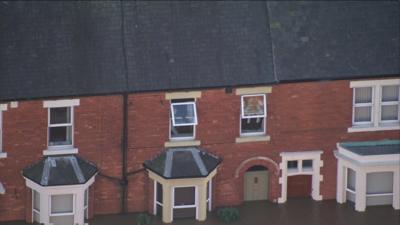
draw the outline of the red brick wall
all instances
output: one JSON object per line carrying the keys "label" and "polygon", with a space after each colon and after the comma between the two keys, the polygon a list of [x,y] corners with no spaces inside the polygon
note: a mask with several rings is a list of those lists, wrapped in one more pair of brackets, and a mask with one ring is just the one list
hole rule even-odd
{"label": "red brick wall", "polygon": [[[242,203],[243,195],[243,173],[252,165],[263,165],[270,170],[269,199],[274,202],[280,195],[280,186],[278,182],[279,172],[274,163],[261,160],[252,160],[238,169],[242,162],[253,157],[266,157],[279,164],[280,158],[279,153],[285,151],[323,150],[322,158],[324,165],[320,170],[325,179],[321,183],[321,193],[324,199],[331,199],[335,197],[336,190],[336,160],[333,154],[337,142],[348,141],[377,140],[387,138],[398,138],[399,131],[387,131],[352,133],[347,133],[347,128],[351,126],[352,110],[352,92],[347,81],[322,82],[285,84],[276,85],[268,96],[268,109],[267,132],[271,137],[271,141],[235,144],[235,139],[239,134],[240,97],[232,93],[225,93],[224,89],[203,90],[201,98],[197,99],[198,122],[196,139],[201,140],[201,147],[223,158],[214,182],[214,191],[213,206],[234,205]],[[7,193],[0,196],[0,220],[11,220],[24,219],[27,205],[25,184],[20,172],[26,166],[40,159],[47,142],[47,110],[43,108],[43,101],[21,101],[18,107],[4,112],[4,148],[9,157],[0,160],[0,179],[7,189]],[[79,153],[84,159],[94,162],[99,168],[101,173],[110,177],[121,178],[122,96],[100,96],[98,97],[81,97],[80,106],[75,107],[75,146],[79,148]],[[165,100],[165,92],[129,94],[129,114],[128,173],[142,169],[143,161],[152,158],[163,150],[164,143],[169,137],[169,101]],[[91,193],[91,214],[119,213],[121,209],[121,188],[118,181],[98,175]],[[146,172],[142,171],[129,176],[127,205],[128,211],[147,211],[152,208],[153,183],[148,178]]]}

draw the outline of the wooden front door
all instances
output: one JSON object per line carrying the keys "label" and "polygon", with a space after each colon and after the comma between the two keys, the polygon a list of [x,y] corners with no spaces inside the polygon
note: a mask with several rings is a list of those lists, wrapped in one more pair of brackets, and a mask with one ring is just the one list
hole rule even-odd
{"label": "wooden front door", "polygon": [[260,171],[249,171],[245,173],[244,178],[244,201],[266,200],[267,200],[268,196],[268,172],[267,170],[264,170]]}

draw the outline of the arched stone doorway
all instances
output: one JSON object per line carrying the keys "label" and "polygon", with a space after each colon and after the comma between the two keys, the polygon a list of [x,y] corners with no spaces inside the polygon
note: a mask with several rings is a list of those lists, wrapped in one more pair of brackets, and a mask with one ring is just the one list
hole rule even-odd
{"label": "arched stone doorway", "polygon": [[244,173],[244,201],[248,201],[267,200],[268,198],[268,185],[269,181],[268,170],[265,166],[256,165],[251,167]]}
{"label": "arched stone doorway", "polygon": [[[249,196],[246,194],[247,188],[244,186],[250,182],[265,182],[259,185],[265,188],[260,187],[256,187],[264,194],[258,197],[256,195],[256,199],[249,199],[252,200],[258,200],[258,198],[266,199],[273,202],[276,202],[279,194],[279,185],[278,181],[279,173],[279,167],[277,163],[273,160],[267,157],[261,156],[249,158],[240,163],[235,172],[235,176],[238,180],[238,185],[242,186],[240,194],[242,201],[247,201]],[[254,176],[251,175],[253,172]]]}

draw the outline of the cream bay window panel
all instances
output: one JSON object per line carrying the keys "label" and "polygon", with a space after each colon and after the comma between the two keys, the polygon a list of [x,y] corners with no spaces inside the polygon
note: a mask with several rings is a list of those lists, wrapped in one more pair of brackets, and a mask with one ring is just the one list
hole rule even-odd
{"label": "cream bay window panel", "polygon": [[52,195],[51,198],[51,214],[64,214],[73,213],[73,195],[71,194],[68,194],[64,195]]}
{"label": "cream bay window panel", "polygon": [[400,99],[399,94],[399,86],[395,85],[390,85],[392,86],[382,86],[381,105],[381,122],[395,122],[399,121],[399,103]]}
{"label": "cream bay window panel", "polygon": [[32,191],[32,205],[33,221],[39,223],[40,223],[40,195],[37,191],[33,190]]}
{"label": "cream bay window panel", "polygon": [[373,119],[372,115],[373,113],[373,88],[371,87],[362,87],[358,88],[354,88],[353,117],[353,123],[356,124],[361,124],[372,123]]}

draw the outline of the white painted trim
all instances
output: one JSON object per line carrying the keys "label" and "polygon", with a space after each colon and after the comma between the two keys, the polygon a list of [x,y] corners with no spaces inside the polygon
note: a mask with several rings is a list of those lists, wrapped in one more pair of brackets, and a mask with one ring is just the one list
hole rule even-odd
{"label": "white painted trim", "polygon": [[[320,183],[323,179],[323,177],[320,173],[320,169],[323,165],[323,161],[321,159],[321,155],[324,151],[298,151],[296,152],[284,152],[280,153],[282,160],[278,167],[281,169],[281,177],[279,178],[279,182],[281,185],[281,196],[278,200],[278,203],[285,203],[287,200],[287,181],[289,176],[304,175],[312,175],[312,191],[311,196],[315,201],[319,201],[323,198],[320,194]],[[302,160],[312,160],[312,168],[308,168],[302,169]],[[297,168],[292,170],[287,167],[287,161],[297,161]]]}
{"label": "white painted trim", "polygon": [[344,148],[338,143],[337,145],[338,151],[337,158],[343,158],[343,156],[344,156],[361,164],[375,163],[384,164],[396,162],[398,162],[400,166],[400,154],[393,154],[373,155],[359,155],[352,152]]}
{"label": "white painted trim", "polygon": [[[74,117],[75,119],[74,112],[74,107],[70,106],[66,106],[66,108],[69,108],[70,112],[70,123],[58,124],[51,124],[50,122],[51,112],[51,108],[48,108],[48,115],[47,134],[47,145],[49,150],[53,150],[66,149],[73,148],[74,142]],[[49,145],[50,143],[50,128],[52,127],[71,127],[71,145]]]}
{"label": "white painted trim", "polygon": [[400,79],[384,79],[382,80],[370,80],[354,81],[350,81],[350,86],[351,88],[358,87],[372,86],[377,85],[400,85]]}
{"label": "white painted trim", "polygon": [[[255,94],[251,95],[242,95],[241,98],[241,117],[242,119],[259,118],[265,118],[266,116],[266,95],[264,94]],[[244,113],[244,98],[249,98],[252,97],[263,97],[263,115],[245,116]]]}
{"label": "white painted trim", "polygon": [[209,196],[206,196],[210,198],[207,199],[206,200],[208,211],[212,211],[212,177],[209,181],[208,190]]}
{"label": "white painted trim", "polygon": [[0,181],[0,194],[5,194],[6,191],[2,183]]}
{"label": "white painted trim", "polygon": [[52,149],[48,149],[43,151],[43,155],[58,155],[73,154],[77,154],[78,152],[78,148],[68,148],[64,149],[58,149],[60,150]]}
{"label": "white painted trim", "polygon": [[[7,158],[7,153],[5,152],[1,152],[0,150],[0,159],[3,158]],[[1,151],[1,147],[0,149]]]}
{"label": "white painted trim", "polygon": [[[267,103],[267,98],[266,94],[256,94],[252,95],[242,95],[241,98],[241,108],[239,120],[239,135],[240,133],[239,141],[240,143],[240,137],[244,137],[261,136],[266,136],[267,131],[266,130],[267,118],[268,112],[267,114],[268,106],[267,108],[268,101]],[[252,96],[263,96],[264,111],[264,115],[258,116],[243,116],[243,97],[250,97]],[[242,119],[251,119],[254,118],[263,118],[263,131],[261,132],[242,133]]]}
{"label": "white painted trim", "polygon": [[0,112],[0,158],[6,158],[7,154],[3,152],[3,113],[1,109]]}
{"label": "white painted trim", "polygon": [[67,100],[51,100],[43,101],[43,107],[46,108],[63,107],[68,107],[79,106],[80,104],[80,99],[71,99]]}

